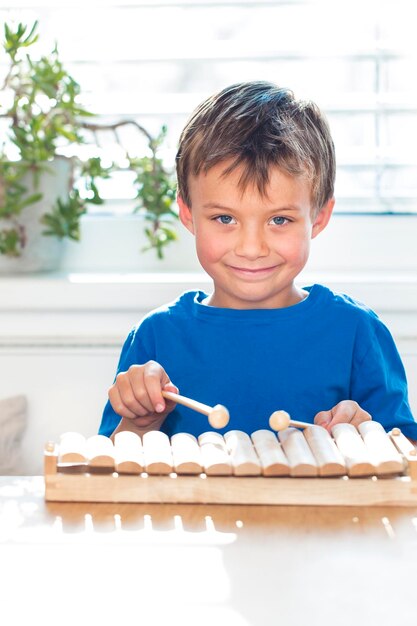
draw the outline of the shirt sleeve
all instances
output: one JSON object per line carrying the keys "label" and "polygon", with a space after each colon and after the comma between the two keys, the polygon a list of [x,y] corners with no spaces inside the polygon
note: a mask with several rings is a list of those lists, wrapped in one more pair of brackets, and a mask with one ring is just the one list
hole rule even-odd
{"label": "shirt sleeve", "polygon": [[[131,330],[124,343],[120,355],[116,373],[114,380],[116,379],[117,374],[128,370],[131,365],[145,363],[154,357],[151,352],[150,329],[148,324],[144,323]],[[108,399],[103,410],[103,413],[98,433],[109,437],[113,432],[119,423],[121,418],[113,409]]]}
{"label": "shirt sleeve", "polygon": [[357,401],[362,408],[369,412],[374,420],[380,422],[387,431],[398,426],[406,436],[412,439],[417,439],[417,423],[412,414],[408,398],[408,388],[405,370],[393,338],[388,329],[375,314],[371,314],[366,324],[362,324],[358,331],[353,362],[351,398]]}

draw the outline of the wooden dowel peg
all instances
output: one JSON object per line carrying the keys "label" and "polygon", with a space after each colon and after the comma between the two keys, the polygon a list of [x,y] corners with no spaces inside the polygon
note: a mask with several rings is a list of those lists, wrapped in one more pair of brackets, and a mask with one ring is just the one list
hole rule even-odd
{"label": "wooden dowel peg", "polygon": [[165,399],[170,400],[177,403],[192,409],[200,413],[207,415],[209,423],[213,428],[220,429],[225,427],[229,421],[229,413],[226,407],[219,404],[213,407],[210,406],[197,401],[175,393],[163,390],[162,389],[162,394]]}
{"label": "wooden dowel peg", "polygon": [[57,473],[57,466],[58,456],[57,447],[53,441],[47,441],[45,445],[44,454],[44,470],[45,476],[55,474]]}
{"label": "wooden dowel peg", "polygon": [[413,481],[417,481],[417,450],[413,443],[407,438],[403,434],[400,429],[397,427],[391,430],[389,434],[392,441],[399,452],[404,458],[408,466],[408,472],[410,477]]}
{"label": "wooden dowel peg", "polygon": [[292,420],[290,416],[286,411],[282,410],[277,410],[271,414],[269,420],[269,424],[272,430],[279,431],[283,430],[289,427],[304,429],[309,427],[313,424],[295,420]]}

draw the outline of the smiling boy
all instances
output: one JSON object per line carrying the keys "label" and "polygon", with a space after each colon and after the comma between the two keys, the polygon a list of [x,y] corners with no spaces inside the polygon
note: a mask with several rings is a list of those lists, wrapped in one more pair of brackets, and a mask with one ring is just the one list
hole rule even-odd
{"label": "smiling boy", "polygon": [[295,282],[308,261],[311,240],[327,226],[334,204],[335,154],[330,132],[323,114],[314,103],[296,100],[291,92],[264,81],[232,85],[204,101],[192,115],[181,135],[177,157],[178,201],[180,220],[195,237],[196,249],[201,266],[213,280],[213,292],[191,291],[181,295],[177,300],[150,313],[130,333],[123,347],[116,376],[103,415],[100,432],[109,436],[122,429],[140,433],[159,428],[169,435],[186,431],[198,435],[209,429],[206,418],[163,398],[161,389],[176,391],[210,405],[221,403],[229,408],[231,418],[227,428],[251,432],[268,426],[268,416],[276,409],[286,409],[294,419],[321,424],[330,430],[338,421],[356,424],[373,418],[388,429],[398,425],[408,437],[417,439],[417,427],[408,404],[405,372],[390,332],[372,310],[342,294],[336,294],[320,285],[301,287]]}
{"label": "smiling boy", "polygon": [[214,290],[204,304],[223,308],[246,309],[258,308],[267,309],[288,307],[302,301],[308,294],[295,285],[294,281],[308,260],[311,239],[321,232],[329,220],[334,202],[331,198],[317,214],[311,207],[311,185],[307,180],[295,178],[275,168],[271,169],[268,185],[263,196],[252,184],[242,191],[239,182],[244,169],[240,165],[225,177],[223,173],[231,163],[222,163],[212,167],[209,171],[190,178],[189,193],[192,200],[192,209],[179,195],[178,200],[181,222],[195,235],[198,258],[203,268],[213,278]]}

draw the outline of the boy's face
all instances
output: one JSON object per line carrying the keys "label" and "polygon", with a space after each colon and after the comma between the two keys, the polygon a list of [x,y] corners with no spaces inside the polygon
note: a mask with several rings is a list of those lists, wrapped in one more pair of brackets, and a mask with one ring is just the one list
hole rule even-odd
{"label": "boy's face", "polygon": [[334,203],[333,199],[314,217],[312,208],[310,183],[302,178],[294,178],[276,168],[272,169],[266,196],[262,196],[254,186],[249,185],[243,192],[238,184],[242,169],[237,168],[224,178],[222,173],[229,163],[220,163],[208,171],[190,179],[189,184],[192,208],[185,205],[182,199],[178,198],[181,222],[195,235],[198,258],[203,268],[213,279],[214,291],[208,303],[213,306],[240,309],[279,308],[294,305],[305,297],[305,293],[294,285],[294,281],[308,260],[311,239],[317,235],[328,224]]}

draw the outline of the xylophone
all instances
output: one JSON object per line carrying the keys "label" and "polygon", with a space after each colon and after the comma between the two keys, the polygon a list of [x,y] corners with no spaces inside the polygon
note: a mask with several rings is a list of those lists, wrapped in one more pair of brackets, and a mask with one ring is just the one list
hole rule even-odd
{"label": "xylophone", "polygon": [[378,422],[368,421],[356,428],[350,424],[339,424],[332,429],[332,436],[321,426],[311,425],[301,430],[290,426],[277,433],[267,430],[258,430],[250,436],[241,431],[231,430],[223,435],[210,430],[196,438],[186,432],[169,437],[160,431],[152,431],[140,436],[126,431],[115,434],[114,442],[100,434],[87,438],[78,433],[65,433],[58,444],[49,441],[45,448],[45,499],[53,501],[262,504],[281,505],[374,505],[417,506],[417,459],[415,447],[396,427],[388,435]]}

